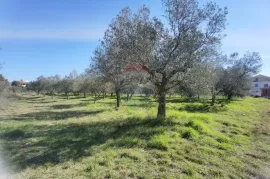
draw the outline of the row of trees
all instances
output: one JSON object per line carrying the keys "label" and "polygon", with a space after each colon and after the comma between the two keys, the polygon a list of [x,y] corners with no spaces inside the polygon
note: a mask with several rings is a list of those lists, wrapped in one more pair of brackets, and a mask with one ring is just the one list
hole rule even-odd
{"label": "row of trees", "polygon": [[0,74],[0,96],[2,96],[2,95],[7,88],[9,87],[9,83],[7,79],[6,80],[2,74]]}
{"label": "row of trees", "polygon": [[[8,80],[6,79],[5,78],[1,73],[0,75],[0,106],[2,105],[6,105],[7,101],[7,99],[9,96],[8,90],[10,85],[9,84]],[[0,63],[0,71],[1,69],[3,65],[4,64]]]}
{"label": "row of trees", "polygon": [[226,22],[227,8],[219,8],[214,2],[210,2],[202,6],[195,0],[163,0],[165,11],[165,19],[161,20],[156,17],[151,17],[149,9],[144,6],[135,13],[132,13],[128,7],[123,9],[116,17],[109,26],[94,53],[89,67],[84,74],[78,75],[74,72],[62,79],[58,76],[46,77],[40,77],[35,81],[30,83],[29,88],[39,93],[45,91],[53,96],[57,92],[65,93],[68,97],[70,93],[91,93],[96,96],[108,93],[115,92],[117,101],[115,106],[120,107],[120,93],[126,93],[128,98],[130,94],[134,93],[137,88],[147,94],[152,94],[158,97],[158,110],[157,117],[166,117],[166,95],[171,94],[178,94],[190,97],[199,97],[203,95],[211,96],[213,106],[217,95],[223,95],[230,99],[235,96],[244,96],[251,86],[250,84],[252,76],[258,72],[262,64],[259,54],[247,52],[244,56],[240,57],[236,52],[228,56],[221,53],[221,48]]}
{"label": "row of trees", "polygon": [[[201,63],[194,65],[179,84],[167,91],[167,95],[176,94],[192,98],[203,96],[211,96],[213,106],[217,95],[223,95],[230,99],[235,96],[241,97],[246,95],[251,86],[251,81],[252,75],[257,73],[261,65],[259,53],[249,53],[249,52],[239,59],[239,55],[235,53],[228,57],[226,56],[220,56],[219,63],[216,61]],[[143,71],[136,66],[128,66],[130,67],[120,71],[126,75],[127,78],[133,79],[124,85],[122,84],[120,91],[118,86],[114,84],[112,80],[108,79],[103,76],[98,76],[94,73],[88,70],[84,73],[79,75],[74,71],[63,78],[57,75],[47,77],[41,76],[34,81],[30,82],[26,89],[34,91],[38,94],[42,93],[50,95],[53,98],[55,94],[64,93],[68,99],[71,94],[76,95],[83,94],[84,98],[88,94],[92,94],[95,102],[100,97],[105,97],[109,94],[115,93],[117,97],[116,107],[120,107],[120,93],[123,93],[127,95],[127,100],[136,92],[147,96],[151,95],[160,98],[158,88],[149,81],[147,72]],[[127,80],[125,77],[123,80]]]}
{"label": "row of trees", "polygon": [[90,75],[87,73],[83,73],[85,74],[78,75],[76,71],[73,71],[73,72],[63,78],[62,78],[58,75],[51,76],[47,77],[42,76],[38,77],[35,81],[30,82],[27,87],[28,90],[34,91],[38,94],[43,93],[43,94],[47,94],[53,97],[58,93],[64,93],[68,99],[71,94],[74,95],[78,95],[83,92],[85,98],[87,96],[86,95],[90,93],[94,95],[96,99],[102,95],[104,96],[112,91],[111,88],[110,83],[105,81],[99,77]]}

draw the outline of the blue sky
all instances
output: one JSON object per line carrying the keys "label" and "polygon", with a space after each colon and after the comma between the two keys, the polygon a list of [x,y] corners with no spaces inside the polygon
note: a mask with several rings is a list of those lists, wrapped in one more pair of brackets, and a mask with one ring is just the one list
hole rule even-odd
{"label": "blue sky", "polygon": [[[42,75],[47,76],[57,74],[63,76],[75,69],[80,73],[89,66],[89,60],[95,47],[98,45],[98,40],[102,37],[105,30],[110,22],[123,7],[128,6],[134,11],[144,4],[151,9],[151,14],[157,16],[164,14],[161,2],[161,0],[101,0],[97,1],[91,0],[48,0],[44,1],[38,0],[0,0],[0,49],[0,62],[4,62],[4,66],[0,71],[3,75],[11,81],[20,79],[29,80],[34,80],[37,76]],[[261,73],[265,75],[270,75],[270,0],[215,0],[221,6],[227,6],[229,10],[227,28],[225,32],[227,36],[223,41],[223,48],[224,53],[238,52],[242,54],[247,51],[255,51],[260,53],[263,59],[264,66]],[[203,4],[206,0],[200,0]]]}

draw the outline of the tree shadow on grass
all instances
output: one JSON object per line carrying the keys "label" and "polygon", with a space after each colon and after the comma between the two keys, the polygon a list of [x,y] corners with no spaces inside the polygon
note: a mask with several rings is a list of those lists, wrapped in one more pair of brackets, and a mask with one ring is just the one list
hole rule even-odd
{"label": "tree shadow on grass", "polygon": [[172,98],[167,98],[166,101],[168,103],[195,103],[193,102],[202,103],[208,103],[208,100],[204,100],[195,98],[184,98],[174,97],[170,97]]}
{"label": "tree shadow on grass", "polygon": [[22,97],[23,99],[30,100],[34,100],[42,98],[39,96],[32,96],[30,97]]}
{"label": "tree shadow on grass", "polygon": [[199,103],[192,103],[194,104],[190,103],[192,104],[186,104],[179,108],[180,111],[186,111],[196,113],[196,112],[201,113],[216,113],[224,111],[228,110],[227,109],[226,107],[222,105],[218,105],[212,106],[210,104],[204,103],[205,104]]}
{"label": "tree shadow on grass", "polygon": [[41,104],[52,103],[57,102],[55,100],[52,100],[48,101],[27,101],[27,103],[36,104]]}
{"label": "tree shadow on grass", "polygon": [[10,120],[22,121],[27,120],[65,120],[69,118],[78,118],[86,116],[95,115],[104,111],[105,110],[89,111],[76,110],[73,110],[69,111],[65,111],[57,112],[49,111],[35,112],[24,114],[19,115],[12,118]]}
{"label": "tree shadow on grass", "polygon": [[132,147],[131,143],[122,139],[127,136],[147,141],[154,135],[162,133],[166,130],[166,127],[172,127],[174,124],[155,119],[140,120],[136,119],[128,119],[126,120],[108,121],[88,123],[89,124],[79,123],[37,126],[33,125],[23,126],[11,131],[2,132],[3,146],[5,154],[10,160],[15,171],[19,171],[29,167],[33,168],[41,166],[47,163],[53,164],[57,164],[73,160],[75,161],[83,157],[92,155],[92,147],[104,144],[109,140],[113,139],[114,142],[107,145],[107,148],[113,147]]}
{"label": "tree shadow on grass", "polygon": [[54,105],[50,107],[53,109],[68,109],[78,107],[83,107],[88,105],[90,103],[80,103],[76,104],[68,104]]}
{"label": "tree shadow on grass", "polygon": [[93,99],[87,99],[85,98],[79,101],[87,102],[91,102]]}
{"label": "tree shadow on grass", "polygon": [[149,101],[156,101],[156,99],[151,97],[152,96],[143,96],[137,97],[139,96],[134,96],[130,99],[136,101],[144,101],[142,102]]}
{"label": "tree shadow on grass", "polygon": [[130,107],[143,108],[149,108],[154,107],[154,104],[152,103],[147,103],[133,104],[127,104],[129,103],[122,105],[124,106]]}
{"label": "tree shadow on grass", "polygon": [[166,102],[169,103],[177,103],[190,102],[189,100],[181,98],[170,98],[168,99],[167,97]]}
{"label": "tree shadow on grass", "polygon": [[48,100],[49,98],[44,97],[46,96],[35,96],[33,97],[22,97],[22,99],[33,102],[38,102]]}

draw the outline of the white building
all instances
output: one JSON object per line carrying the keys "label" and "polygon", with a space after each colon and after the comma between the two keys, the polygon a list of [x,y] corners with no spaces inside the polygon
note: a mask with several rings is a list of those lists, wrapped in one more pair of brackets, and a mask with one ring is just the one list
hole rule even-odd
{"label": "white building", "polygon": [[250,90],[249,95],[256,96],[261,96],[262,94],[261,90],[262,88],[266,88],[270,87],[270,77],[262,75],[258,75],[253,78],[253,79],[251,91]]}

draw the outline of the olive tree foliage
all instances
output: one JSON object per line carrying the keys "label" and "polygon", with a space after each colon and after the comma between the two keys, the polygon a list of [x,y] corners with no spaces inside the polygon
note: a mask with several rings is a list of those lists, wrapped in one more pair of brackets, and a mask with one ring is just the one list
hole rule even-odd
{"label": "olive tree foliage", "polygon": [[71,73],[63,78],[60,83],[60,92],[66,93],[65,94],[67,98],[68,100],[69,98],[69,94],[72,93],[74,88],[73,87],[74,79],[76,78],[77,74],[76,74],[72,72],[73,73]]}
{"label": "olive tree foliage", "polygon": [[0,110],[3,107],[7,106],[7,105],[10,101],[11,93],[10,95],[9,85],[10,87],[8,80],[5,79],[2,75],[1,73],[0,75]]}
{"label": "olive tree foliage", "polygon": [[72,85],[72,89],[73,93],[78,93],[83,92],[82,88],[84,84],[86,81],[85,82],[85,78],[84,74],[80,74],[82,75],[76,75],[74,78],[73,84]]}
{"label": "olive tree foliage", "polygon": [[73,91],[75,88],[75,91],[79,93],[83,93],[85,99],[87,97],[87,93],[90,93],[90,75],[89,77],[87,73],[84,73],[82,74],[76,77],[78,78],[75,79],[75,83],[73,85]]}
{"label": "olive tree foliage", "polygon": [[216,96],[221,93],[222,89],[222,87],[220,83],[224,69],[224,66],[227,62],[225,56],[221,55],[223,54],[213,54],[213,56],[208,60],[201,63],[195,64],[193,68],[188,72],[184,80],[183,81],[177,88],[180,93],[181,94],[186,96],[190,98],[195,97],[199,98],[204,95],[207,96],[211,95],[212,101],[212,105],[216,104],[215,103]]}
{"label": "olive tree foliage", "polygon": [[128,102],[130,98],[131,99],[135,92],[135,91],[138,87],[138,80],[133,80],[132,82],[123,89],[123,93],[127,94],[126,95],[126,99]]}
{"label": "olive tree foliage", "polygon": [[69,75],[68,75],[64,77],[61,81],[59,85],[60,92],[66,93],[65,94],[68,100],[69,98],[69,94],[73,92],[74,92],[74,82],[78,75],[76,71],[71,72]]}
{"label": "olive tree foliage", "polygon": [[[10,96],[9,91],[9,87],[10,85],[7,79],[6,80],[2,74],[0,74],[0,106],[6,106],[7,102],[8,104],[8,99]],[[2,67],[0,62],[0,64],[0,70]]]}
{"label": "olive tree foliage", "polygon": [[212,68],[212,64],[208,62],[203,62],[205,63],[199,63],[194,65],[192,69],[189,70],[184,79],[177,87],[177,91],[181,94],[189,98],[193,98],[197,97],[199,100],[200,96],[205,96],[210,94],[212,79],[215,75],[211,69]]}
{"label": "olive tree foliage", "polygon": [[[95,96],[94,101],[98,100],[97,99],[97,97],[98,97],[102,94],[106,94],[109,88],[107,83],[102,79],[98,77],[94,74],[87,72],[84,73],[78,76],[77,80],[79,80],[75,83],[81,84],[78,87],[79,92],[83,93],[85,99],[88,93],[90,93]],[[106,88],[108,87],[108,89]]]}
{"label": "olive tree foliage", "polygon": [[52,76],[45,78],[44,83],[44,91],[45,91],[51,95],[52,97],[53,98],[55,94],[55,93],[59,92],[60,88],[60,84],[61,78],[59,75],[56,75]]}
{"label": "olive tree foliage", "polygon": [[31,81],[27,86],[27,89],[33,91],[35,91],[38,95],[42,92],[45,92],[45,87],[47,82],[45,77],[43,76],[39,76],[35,81]]}
{"label": "olive tree foliage", "polygon": [[92,59],[92,63],[90,68],[100,76],[113,84],[114,88],[117,98],[117,107],[121,106],[120,105],[120,92],[136,80],[138,75],[131,72],[124,71],[125,67],[131,60],[131,53],[130,47],[132,42],[129,34],[133,27],[131,16],[131,12],[129,8],[124,8],[116,18],[112,22],[109,26],[104,35],[103,39],[100,44],[96,49],[94,53],[94,57]]}
{"label": "olive tree foliage", "polygon": [[111,82],[105,81],[103,85],[102,86],[103,97],[107,97],[107,95],[108,93],[113,94],[113,93],[115,90],[114,91],[114,86]]}
{"label": "olive tree foliage", "polygon": [[11,85],[14,86],[18,87],[19,85],[20,87],[20,82],[18,81],[12,81]]}
{"label": "olive tree foliage", "polygon": [[216,96],[222,93],[222,87],[221,83],[224,71],[224,67],[221,65],[214,65],[213,63],[213,66],[209,66],[208,71],[209,73],[207,74],[211,74],[208,79],[210,80],[208,81],[211,97],[211,105],[214,106],[216,102]]}
{"label": "olive tree foliage", "polygon": [[[182,83],[190,69],[196,64],[207,60],[212,53],[216,50],[216,46],[219,45],[224,35],[222,33],[225,28],[227,9],[225,8],[220,8],[214,3],[210,2],[203,6],[200,6],[196,0],[165,0],[163,1],[166,11],[166,16],[168,27],[164,25],[161,21],[156,18],[150,18],[150,11],[145,7],[141,8],[137,14],[133,15],[127,13],[121,20],[128,21],[123,26],[125,30],[117,27],[119,26],[114,27],[116,32],[128,31],[129,39],[123,48],[122,47],[118,50],[124,50],[123,55],[131,63],[141,64],[149,72],[151,82],[157,87],[159,96],[158,117],[165,117],[166,113],[166,92]],[[122,39],[116,38],[117,43]],[[128,55],[124,54],[128,52]]]}
{"label": "olive tree foliage", "polygon": [[[0,75],[0,107],[5,106],[3,107],[7,106],[7,104],[10,100],[11,94],[10,96],[10,91],[9,89],[10,85],[7,79],[5,79],[5,78],[1,73]],[[4,64],[0,62],[0,70],[2,69],[3,65]],[[1,51],[1,47],[0,49]]]}
{"label": "olive tree foliage", "polygon": [[9,87],[9,83],[7,79],[6,80],[2,74],[0,74],[0,96],[2,96],[3,92]]}
{"label": "olive tree foliage", "polygon": [[231,64],[227,66],[227,68],[223,70],[223,73],[220,79],[219,85],[222,87],[222,91],[225,96],[230,100],[232,97],[237,96],[244,96],[248,90],[250,90],[251,86],[251,82],[252,76],[256,75],[260,70],[262,66],[262,61],[260,56],[259,53],[253,52],[254,53],[247,52],[244,56],[240,58],[238,53],[234,53],[228,57]]}
{"label": "olive tree foliage", "polygon": [[83,83],[82,84],[79,92],[83,93],[85,99],[87,97],[87,93],[91,92],[90,91],[90,77],[89,79],[86,75],[82,75]]}
{"label": "olive tree foliage", "polygon": [[67,98],[68,100],[69,98],[69,93],[73,92],[72,91],[72,85],[73,81],[67,76],[66,76],[61,80],[60,85],[60,91],[64,93],[65,93],[65,94]]}
{"label": "olive tree foliage", "polygon": [[27,90],[29,91],[33,91],[37,93],[38,94],[41,92],[38,90],[39,86],[39,82],[35,80],[36,81],[30,81],[28,85],[27,86]]}
{"label": "olive tree foliage", "polygon": [[93,94],[94,98],[94,103],[96,103],[96,102],[103,92],[104,88],[103,89],[104,82],[102,78],[98,76],[92,76],[90,79],[89,88],[91,93]]}
{"label": "olive tree foliage", "polygon": [[151,82],[147,82],[149,83],[139,84],[139,88],[138,89],[140,93],[146,95],[144,96],[149,97],[151,95],[153,95],[153,97],[156,97],[157,90],[155,84],[154,86]]}

